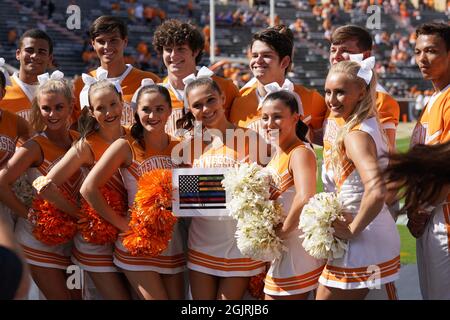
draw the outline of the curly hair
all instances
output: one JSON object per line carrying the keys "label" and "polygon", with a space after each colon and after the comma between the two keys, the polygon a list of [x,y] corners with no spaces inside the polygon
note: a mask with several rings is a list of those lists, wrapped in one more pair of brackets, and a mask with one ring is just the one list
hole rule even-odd
{"label": "curly hair", "polygon": [[161,55],[164,47],[171,47],[171,46],[187,44],[193,52],[199,51],[199,54],[197,55],[195,60],[197,65],[201,60],[205,44],[202,34],[194,25],[174,19],[167,20],[158,27],[154,34],[152,44],[155,50]]}

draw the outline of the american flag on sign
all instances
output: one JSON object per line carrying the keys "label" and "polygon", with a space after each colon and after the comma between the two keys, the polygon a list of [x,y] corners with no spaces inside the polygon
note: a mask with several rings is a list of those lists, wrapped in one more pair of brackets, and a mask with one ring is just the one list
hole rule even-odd
{"label": "american flag on sign", "polygon": [[226,193],[220,182],[225,178],[222,174],[203,174],[199,175],[178,175],[179,191],[179,197],[180,209],[197,209],[201,208],[214,209],[226,209]]}

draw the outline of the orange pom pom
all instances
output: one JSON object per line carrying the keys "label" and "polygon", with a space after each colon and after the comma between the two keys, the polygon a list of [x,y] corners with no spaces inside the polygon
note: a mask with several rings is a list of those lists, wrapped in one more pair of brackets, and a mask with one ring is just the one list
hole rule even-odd
{"label": "orange pom pom", "polygon": [[162,253],[167,247],[172,236],[173,228],[178,219],[166,208],[171,207],[172,201],[172,175],[171,170],[165,169],[156,169],[142,175],[138,182],[138,190],[136,194],[133,208],[131,214],[131,219],[129,224],[131,231],[123,240],[123,244],[128,251],[133,255],[140,256],[156,256]]}
{"label": "orange pom pom", "polygon": [[[86,242],[101,245],[112,243],[117,239],[118,233],[118,229],[104,219],[83,199],[82,202],[82,217],[78,222],[78,228],[82,237]],[[107,203],[117,214],[122,215],[126,213],[127,208],[124,197],[118,192],[112,189],[105,187],[103,187],[101,191]]]}
{"label": "orange pom pom", "polygon": [[265,295],[263,289],[264,291],[264,285],[265,285],[264,281],[267,273],[267,270],[257,275],[251,277],[248,284],[248,288],[247,288],[251,296],[252,296],[257,299],[262,300],[263,300]]}
{"label": "orange pom pom", "polygon": [[29,219],[34,226],[33,233],[36,239],[48,245],[57,245],[65,243],[72,239],[75,235],[77,231],[76,219],[73,217],[56,208],[53,204],[41,198],[34,198],[32,205],[33,211],[29,214]]}

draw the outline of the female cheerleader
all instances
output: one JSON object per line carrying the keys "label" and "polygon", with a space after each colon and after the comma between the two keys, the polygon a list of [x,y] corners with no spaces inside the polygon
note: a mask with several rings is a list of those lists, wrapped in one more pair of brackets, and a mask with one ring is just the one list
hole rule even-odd
{"label": "female cheerleader", "polygon": [[346,221],[334,222],[335,236],[348,240],[348,249],[342,258],[328,261],[319,280],[317,299],[364,299],[370,290],[385,285],[389,298],[395,298],[395,289],[392,284],[398,277],[400,265],[400,242],[396,225],[385,204],[385,185],[380,173],[386,166],[388,161],[384,156],[388,149],[386,139],[380,126],[375,107],[375,75],[366,62],[342,61],[332,66],[327,77],[325,87],[325,100],[331,114],[326,123],[324,142],[324,158],[327,175],[333,179],[346,212]]}
{"label": "female cheerleader", "polygon": [[[142,88],[137,95],[137,110],[135,116],[136,123],[131,127],[131,137],[119,138],[107,149],[102,157],[91,170],[81,188],[81,193],[88,203],[108,221],[124,233],[129,230],[128,222],[129,218],[117,215],[101,196],[100,189],[112,176],[119,168],[126,189],[128,193],[128,206],[132,207],[137,189],[137,182],[140,176],[153,169],[172,169],[175,165],[171,159],[172,149],[179,143],[164,131],[166,123],[171,113],[171,102],[169,93],[164,87],[156,85],[149,85]],[[168,247],[160,256],[152,257],[131,255],[123,245],[121,237],[117,240],[114,255],[114,264],[123,270],[127,278],[140,297],[144,299],[184,299],[183,278],[183,272],[185,268],[185,260],[177,226],[176,224]]]}
{"label": "female cheerleader", "polygon": [[[48,200],[59,205],[60,209],[67,212],[75,212],[79,209],[64,198],[58,187],[82,167],[85,169],[92,168],[112,142],[125,135],[127,130],[121,126],[122,102],[121,94],[112,82],[104,80],[91,84],[88,93],[89,107],[84,107],[78,121],[81,137],[50,172],[46,176],[47,184],[39,194]],[[78,233],[74,239],[74,246],[72,252],[72,260],[88,272],[90,277],[103,298],[115,300],[130,298],[124,282],[113,263],[113,244],[106,244],[102,245],[90,243],[83,239],[82,234]],[[109,189],[118,193],[126,200],[126,192],[118,170],[106,184]]]}
{"label": "female cheerleader", "polygon": [[[70,85],[63,78],[63,74],[59,72],[59,76],[43,79],[37,90],[36,96],[33,101],[31,115],[31,124],[37,134],[20,147],[0,172],[0,200],[14,211],[19,217],[15,231],[18,241],[22,246],[31,270],[34,281],[47,299],[67,299],[80,298],[80,289],[69,290],[66,284],[66,269],[70,264],[70,256],[72,241],[58,245],[47,245],[36,239],[33,233],[33,225],[27,219],[30,209],[18,199],[11,189],[11,184],[21,175],[26,172],[29,179],[33,181],[38,177],[47,174],[50,170],[63,156],[79,136],[76,132],[69,130],[70,120],[73,107],[73,97]],[[70,197],[75,199],[81,184],[81,172],[75,172],[61,187]],[[78,211],[67,211],[66,213],[78,218]]]}
{"label": "female cheerleader", "polygon": [[266,277],[264,291],[266,295],[266,300],[273,299],[307,299],[310,291],[318,287],[318,281],[324,265],[324,261],[313,258],[305,251],[299,239],[301,232],[298,228],[300,214],[303,207],[316,192],[316,160],[314,151],[306,138],[308,128],[300,119],[302,112],[299,108],[296,93],[282,90],[267,94],[262,103],[262,127],[266,132],[272,144],[276,146],[276,152],[268,166],[274,169],[277,174],[275,185],[271,194],[271,199],[279,201],[283,205],[285,219],[278,231],[278,235],[283,239],[283,245],[288,249],[282,252],[282,256],[273,261]]}
{"label": "female cheerleader", "polygon": [[[188,243],[188,267],[190,271],[190,281],[192,297],[196,299],[242,299],[248,284],[249,278],[260,273],[265,270],[265,263],[244,257],[239,251],[235,237],[236,227],[236,221],[230,217],[193,217],[189,228]],[[187,84],[185,90],[185,95],[190,111],[178,122],[183,125],[183,129],[194,130],[191,140],[185,142],[193,150],[192,157],[192,166],[199,168],[232,167],[242,162],[250,161],[252,157],[257,161],[259,152],[257,145],[262,139],[254,140],[253,151],[250,146],[250,130],[237,127],[227,120],[223,106],[225,97],[216,82],[210,78],[199,78]],[[202,125],[199,131],[194,124],[194,120]],[[253,138],[258,139],[254,131]],[[237,138],[242,134],[244,139]],[[196,148],[198,144],[201,148]],[[196,153],[196,149],[201,151]]]}

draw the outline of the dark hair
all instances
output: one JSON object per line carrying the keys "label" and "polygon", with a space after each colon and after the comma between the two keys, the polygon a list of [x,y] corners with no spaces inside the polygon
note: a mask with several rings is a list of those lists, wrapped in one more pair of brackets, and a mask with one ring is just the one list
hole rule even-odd
{"label": "dark hair", "polygon": [[250,46],[251,49],[255,41],[260,41],[265,43],[269,45],[279,56],[280,60],[287,56],[290,58],[290,62],[287,68],[285,74],[289,71],[292,64],[293,50],[294,46],[293,43],[294,37],[292,31],[284,25],[278,25],[276,26],[267,28],[261,31],[254,34]]}
{"label": "dark hair", "polygon": [[29,29],[23,33],[19,40],[19,49],[21,49],[23,44],[23,41],[25,38],[40,39],[47,41],[49,48],[49,54],[50,56],[53,52],[53,41],[45,31],[38,29]]}
{"label": "dark hair", "polygon": [[138,106],[141,98],[144,94],[149,93],[157,93],[163,96],[165,100],[168,104],[171,109],[172,106],[169,90],[163,86],[154,84],[155,85],[150,85],[142,87],[139,91],[136,98],[136,110],[134,115],[135,121],[131,128],[131,134],[134,139],[145,149],[144,140],[144,128],[139,118],[137,111]]}
{"label": "dark hair", "polygon": [[[5,76],[1,70],[0,71],[0,87],[4,89],[5,89],[6,85],[6,80]],[[5,72],[7,72],[6,69]]]}
{"label": "dark hair", "polygon": [[[222,91],[217,83],[211,78],[199,78],[189,83],[185,88],[185,100],[188,101],[187,97],[192,89],[205,85],[207,85],[210,89],[215,91],[220,94],[222,94]],[[194,126],[195,117],[193,115],[191,111],[189,111],[183,115],[183,117],[177,120],[176,125],[177,129],[191,130]]]}
{"label": "dark hair", "polygon": [[444,185],[450,184],[450,141],[442,144],[430,145],[417,144],[407,152],[402,154],[393,154],[389,155],[389,164],[383,173],[388,183],[396,182],[400,184],[399,188],[403,189],[400,195],[408,200],[402,210],[404,212],[409,210],[413,211],[423,207],[428,203],[432,203],[436,201]]}
{"label": "dark hair", "polygon": [[445,43],[447,51],[449,51],[450,49],[450,26],[443,22],[429,22],[431,23],[426,23],[419,26],[416,30],[416,36],[423,35],[437,35],[443,39]]}
{"label": "dark hair", "polygon": [[127,26],[123,20],[117,17],[104,15],[97,18],[91,25],[89,31],[89,35],[92,41],[93,40],[102,34],[109,34],[113,33],[117,31],[119,32],[122,39],[127,38],[128,34],[128,30]]}
{"label": "dark hair", "polygon": [[357,46],[361,51],[365,51],[372,50],[372,37],[370,33],[364,28],[356,25],[345,25],[337,28],[332,34],[330,40],[331,44],[340,44],[346,41],[351,40],[357,40]]}
{"label": "dark hair", "polygon": [[154,33],[152,43],[155,50],[161,55],[164,47],[171,47],[171,46],[187,44],[193,52],[200,51],[195,60],[196,64],[198,64],[202,58],[205,42],[201,32],[192,24],[173,19],[169,19],[164,22],[158,27]]}
{"label": "dark hair", "polygon": [[[287,106],[288,106],[292,114],[295,113],[299,113],[298,108],[299,108],[297,100],[293,93],[283,90],[268,94],[266,98],[265,96],[264,102],[270,101],[274,101],[278,100],[283,102]],[[307,125],[303,121],[299,119],[296,125],[296,134],[298,138],[307,143],[311,143],[310,142],[307,137],[307,134],[309,129]]]}

